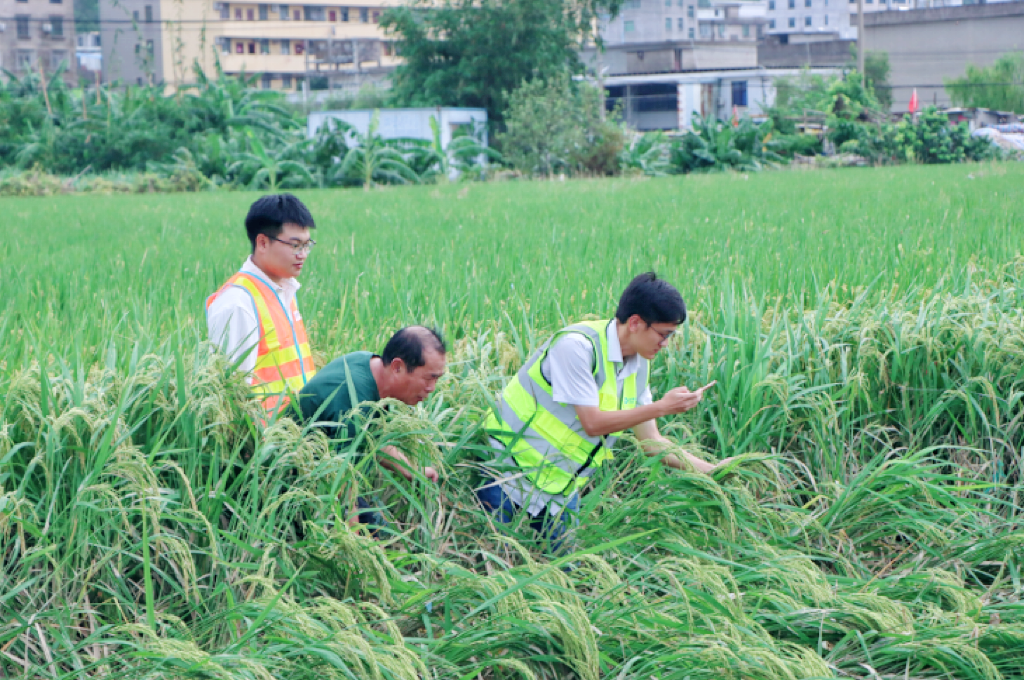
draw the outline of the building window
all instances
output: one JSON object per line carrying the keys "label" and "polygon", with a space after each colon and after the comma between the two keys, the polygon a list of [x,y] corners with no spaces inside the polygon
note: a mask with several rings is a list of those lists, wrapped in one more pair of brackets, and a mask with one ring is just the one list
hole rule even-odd
{"label": "building window", "polygon": [[300,10],[296,9],[295,11],[294,9],[292,16],[294,21],[300,21],[302,17],[302,14]]}
{"label": "building window", "polygon": [[677,27],[679,31],[685,30],[684,29],[684,19],[682,18],[678,18],[677,23]]}
{"label": "building window", "polygon": [[775,10],[775,0],[769,0],[768,5],[768,9],[771,10]]}
{"label": "building window", "polygon": [[788,8],[790,9],[794,9],[795,7],[795,0],[788,0]]}
{"label": "building window", "polygon": [[369,23],[369,8],[360,8],[360,21],[363,23]]}
{"label": "building window", "polygon": [[745,107],[748,105],[747,100],[747,81],[734,81],[731,83],[732,97],[732,106]]}
{"label": "building window", "polygon": [[134,46],[134,51],[135,55],[140,55],[141,53],[141,44],[137,42]]}
{"label": "building window", "polygon": [[324,8],[307,6],[305,8],[305,21],[324,21],[326,16]]}
{"label": "building window", "polygon": [[286,21],[290,19],[290,13],[288,5],[281,5],[279,8],[279,19]]}
{"label": "building window", "polygon": [[51,54],[51,70],[57,70],[60,66],[67,58],[67,53],[62,50],[54,50]]}
{"label": "building window", "polygon": [[641,0],[627,0],[624,6],[627,9],[639,9]]}
{"label": "building window", "polygon": [[17,50],[16,55],[16,62],[18,70],[27,71],[33,69],[34,59],[34,52],[31,50]]}
{"label": "building window", "polygon": [[260,42],[260,54],[266,55],[270,55],[270,43],[269,39],[262,39]]}
{"label": "building window", "polygon": [[804,6],[808,8],[812,7],[812,0],[804,0]]}
{"label": "building window", "polygon": [[795,28],[795,18],[791,17],[788,20],[788,27],[791,28]]}
{"label": "building window", "polygon": [[269,20],[269,6],[262,4],[259,7],[259,20],[264,21]]}
{"label": "building window", "polygon": [[634,21],[624,21],[624,32],[630,33],[635,31],[635,25]]}
{"label": "building window", "polygon": [[49,0],[50,4],[62,4],[63,0]]}
{"label": "building window", "polygon": [[50,33],[52,37],[64,37],[63,26],[63,16],[49,16]]}
{"label": "building window", "polygon": [[249,42],[248,44],[248,48],[247,50],[248,54],[255,54],[256,52],[256,46],[255,42]]}
{"label": "building window", "polygon": [[718,27],[718,33],[719,37],[724,37],[725,33],[725,25],[723,24],[719,24]]}
{"label": "building window", "polygon": [[304,42],[300,40],[296,42],[295,49],[295,55],[304,55],[305,46]]}
{"label": "building window", "polygon": [[292,86],[292,78],[290,74],[286,74],[281,77],[282,88],[286,89],[290,89]]}
{"label": "building window", "polygon": [[255,14],[253,9],[247,9],[246,12],[246,20],[249,21],[254,21],[255,19]]}
{"label": "building window", "polygon": [[695,32],[694,28],[690,27],[688,30],[688,38],[692,41],[695,37]]}
{"label": "building window", "polygon": [[341,8],[340,13],[341,11],[341,21],[344,22],[348,22],[349,20],[349,9],[347,8]]}
{"label": "building window", "polygon": [[18,15],[16,18],[16,31],[18,39],[28,39],[30,36],[30,17],[27,15]]}
{"label": "building window", "polygon": [[826,26],[830,25],[829,24],[829,17],[826,13],[824,16],[823,24]]}
{"label": "building window", "polygon": [[226,3],[222,3],[221,6],[219,15],[220,19],[225,20],[230,20],[230,9]]}
{"label": "building window", "polygon": [[671,31],[672,26],[672,22],[671,18],[666,18],[665,21],[665,30],[667,31]]}
{"label": "building window", "polygon": [[770,19],[768,23],[768,27],[770,30],[774,30],[776,26],[775,25],[775,21],[774,19]]}
{"label": "building window", "polygon": [[152,23],[153,19],[153,9],[151,5],[146,5],[144,8],[145,23]]}
{"label": "building window", "polygon": [[242,10],[236,7],[235,12],[235,20],[242,20]]}
{"label": "building window", "polygon": [[280,55],[290,55],[290,40],[282,39],[280,42]]}
{"label": "building window", "polygon": [[337,21],[337,14],[336,10],[330,10],[328,13],[328,20],[333,23]]}
{"label": "building window", "polygon": [[372,13],[372,22],[375,24],[379,23],[381,12],[378,10],[374,10]]}
{"label": "building window", "polygon": [[155,50],[154,41],[151,39],[147,41],[146,46],[148,55],[151,59],[154,55],[154,48]]}
{"label": "building window", "polygon": [[750,28],[748,24],[744,24],[742,28],[742,35],[745,39],[750,37]]}
{"label": "building window", "polygon": [[804,23],[805,27],[811,27],[812,25],[812,18],[808,15],[805,19]]}
{"label": "building window", "polygon": [[237,42],[235,46],[235,50],[236,54],[244,54],[244,46],[242,42]]}
{"label": "building window", "polygon": [[865,4],[873,4],[873,0],[865,0]]}
{"label": "building window", "polygon": [[132,14],[133,18],[133,21],[137,23],[139,20],[139,14],[138,10],[134,10]]}
{"label": "building window", "polygon": [[707,38],[711,37],[711,28],[710,24],[702,23],[700,26],[700,34],[702,38]]}
{"label": "building window", "polygon": [[271,89],[272,85],[272,78],[270,74],[263,74],[261,78],[261,85],[262,89]]}
{"label": "building window", "polygon": [[694,18],[695,14],[695,11],[694,6],[690,5],[687,8],[687,17],[690,18]]}

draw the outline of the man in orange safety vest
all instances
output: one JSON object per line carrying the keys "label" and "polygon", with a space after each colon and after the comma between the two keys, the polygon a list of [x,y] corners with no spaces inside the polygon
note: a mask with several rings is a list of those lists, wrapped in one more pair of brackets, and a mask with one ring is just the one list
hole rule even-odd
{"label": "man in orange safety vest", "polygon": [[297,279],[315,242],[309,236],[315,224],[310,212],[300,200],[291,194],[263,196],[251,205],[244,224],[253,249],[240,270],[207,299],[206,308],[209,339],[235,360],[268,411],[273,412],[287,404],[290,394],[298,393],[315,372],[304,323],[298,309],[296,294],[300,286]]}

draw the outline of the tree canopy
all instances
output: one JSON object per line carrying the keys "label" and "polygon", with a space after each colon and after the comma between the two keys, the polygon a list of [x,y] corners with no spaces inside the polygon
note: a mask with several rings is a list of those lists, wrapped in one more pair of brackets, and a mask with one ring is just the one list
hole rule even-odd
{"label": "tree canopy", "polygon": [[396,104],[408,106],[457,106],[486,108],[492,122],[500,123],[507,107],[507,96],[525,81],[537,78],[547,80],[582,71],[583,66],[578,56],[579,46],[592,37],[592,28],[599,12],[616,13],[624,0],[443,0],[439,3],[431,0],[414,0],[411,4],[391,10],[382,18],[382,26],[399,40],[398,49],[405,62],[393,74],[393,94]]}
{"label": "tree canopy", "polygon": [[987,108],[1004,111],[1024,112],[1024,52],[1005,54],[989,67],[980,67],[968,64],[964,77],[945,80],[945,86],[953,103],[958,106]]}

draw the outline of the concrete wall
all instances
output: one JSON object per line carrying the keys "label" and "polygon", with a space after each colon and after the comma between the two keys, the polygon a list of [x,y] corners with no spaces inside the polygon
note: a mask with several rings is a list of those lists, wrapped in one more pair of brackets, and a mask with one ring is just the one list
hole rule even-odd
{"label": "concrete wall", "polygon": [[758,65],[767,67],[784,68],[795,68],[807,65],[834,66],[842,66],[851,62],[851,55],[856,48],[856,40],[832,40],[830,41],[809,41],[801,43],[780,44],[772,42],[766,42],[758,45]]}
{"label": "concrete wall", "polygon": [[607,47],[604,53],[597,53],[592,49],[581,51],[581,58],[588,70],[595,74],[603,71],[606,76],[649,73],[664,73],[693,70],[702,70],[726,68],[749,68],[757,66],[757,45],[752,42],[717,42],[687,41],[679,43],[662,43],[623,45]]}
{"label": "concrete wall", "polygon": [[916,86],[921,107],[932,104],[949,105],[950,101],[943,86],[944,79],[963,75],[968,64],[986,67],[1006,53],[1024,50],[1024,2],[1003,3],[907,11],[874,13],[865,16],[865,48],[870,51],[888,52],[891,69],[890,82],[893,86],[893,111],[906,111],[914,87]]}
{"label": "concrete wall", "polygon": [[[46,73],[51,73],[61,60],[68,62],[64,78],[70,85],[76,83],[76,65],[73,11],[73,0],[64,0],[55,3],[36,0],[29,2],[17,2],[13,0],[0,0],[0,20],[4,30],[0,34],[0,67],[22,77],[30,70],[37,73],[40,65]],[[22,28],[27,27],[27,33],[19,35],[19,16],[28,21],[21,21]],[[59,24],[60,35],[58,36],[55,24]],[[59,18],[57,23],[52,18]]]}

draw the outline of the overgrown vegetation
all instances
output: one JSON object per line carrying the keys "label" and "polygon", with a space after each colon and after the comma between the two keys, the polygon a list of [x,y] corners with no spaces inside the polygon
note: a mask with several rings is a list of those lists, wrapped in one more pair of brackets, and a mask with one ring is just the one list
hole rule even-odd
{"label": "overgrown vegetation", "polygon": [[986,67],[979,67],[972,64],[967,66],[966,72],[962,77],[945,80],[945,87],[953,103],[958,106],[988,108],[997,110],[1024,113],[1024,51],[1002,55],[993,65]]}
{"label": "overgrown vegetation", "polygon": [[[203,300],[248,254],[241,222],[253,194],[2,199],[0,205],[33,235],[0,241],[8,304],[0,310],[0,670],[6,677],[269,678],[675,678],[778,679],[830,677],[1005,679],[1023,677],[1024,609],[1021,599],[1024,348],[1021,167],[989,165],[966,170],[953,166],[789,174],[411,188],[401,192],[306,192],[321,243],[303,272],[302,306],[320,364],[344,350],[377,349],[397,325],[437,321],[453,343],[448,375],[430,400],[414,410],[397,404],[352,448],[336,452],[320,434],[283,420],[264,427],[241,379],[203,344]],[[743,457],[714,478],[662,470],[627,441],[585,495],[575,554],[550,562],[527,527],[496,528],[472,497],[478,465],[489,456],[478,426],[503,382],[552,329],[590,313],[608,314],[622,285],[637,271],[653,267],[680,285],[690,306],[690,322],[653,366],[654,389],[719,380],[701,408],[664,426],[700,455]],[[398,482],[363,453],[392,443],[443,470],[442,485]],[[355,493],[372,494],[392,518],[394,533],[379,543],[344,521]]]}

